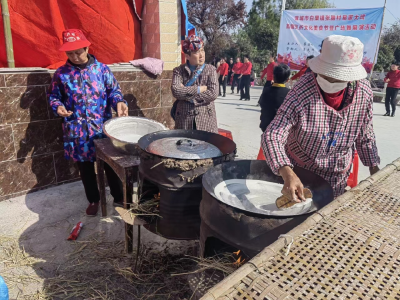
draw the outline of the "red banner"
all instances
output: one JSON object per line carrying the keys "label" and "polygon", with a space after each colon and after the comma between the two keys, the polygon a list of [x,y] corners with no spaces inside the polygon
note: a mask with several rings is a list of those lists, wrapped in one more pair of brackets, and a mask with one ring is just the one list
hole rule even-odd
{"label": "red banner", "polygon": [[[95,55],[98,60],[106,64],[121,62],[125,62],[135,59],[142,58],[142,44],[140,23],[134,7],[133,0],[116,0],[108,1],[86,0],[38,0],[30,1],[8,0],[10,15],[16,67],[45,67],[56,68],[64,63],[67,59],[66,54],[58,51],[61,44],[61,36],[63,30],[72,28],[81,29],[92,44],[90,48],[90,53]],[[3,21],[0,13],[0,67],[7,67]],[[143,0],[135,0],[137,14],[141,14]]]}

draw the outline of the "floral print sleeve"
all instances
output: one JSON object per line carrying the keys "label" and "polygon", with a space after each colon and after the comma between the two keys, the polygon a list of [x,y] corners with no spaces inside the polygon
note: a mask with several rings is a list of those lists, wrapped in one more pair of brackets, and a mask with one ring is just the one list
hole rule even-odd
{"label": "floral print sleeve", "polygon": [[108,66],[104,66],[104,81],[106,89],[108,104],[109,105],[116,111],[117,111],[117,104],[120,102],[124,102],[126,105],[127,103],[123,98],[119,84],[111,71]]}
{"label": "floral print sleeve", "polygon": [[52,80],[50,88],[50,91],[48,95],[49,97],[49,102],[51,109],[52,107],[53,113],[57,116],[58,116],[57,111],[58,107],[64,105],[62,101],[63,97],[63,86],[62,86],[58,72],[56,72]]}

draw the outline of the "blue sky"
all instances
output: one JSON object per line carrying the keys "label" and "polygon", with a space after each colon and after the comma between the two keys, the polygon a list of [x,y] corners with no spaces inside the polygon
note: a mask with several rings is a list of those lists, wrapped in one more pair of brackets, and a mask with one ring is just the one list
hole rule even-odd
{"label": "blue sky", "polygon": [[[366,8],[383,7],[384,3],[384,0],[330,0],[338,8]],[[384,24],[387,25],[393,24],[395,21],[400,19],[400,11],[399,7],[400,0],[387,0],[387,9],[385,15]],[[253,0],[245,0],[248,9],[250,9],[252,5]]]}

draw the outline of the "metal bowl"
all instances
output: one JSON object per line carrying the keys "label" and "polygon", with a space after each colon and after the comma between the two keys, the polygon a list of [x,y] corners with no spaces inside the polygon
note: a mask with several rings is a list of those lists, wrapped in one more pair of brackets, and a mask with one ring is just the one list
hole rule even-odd
{"label": "metal bowl", "polygon": [[130,116],[126,117],[120,117],[111,119],[105,122],[103,129],[104,134],[109,138],[116,149],[125,154],[132,155],[138,155],[139,152],[138,147],[138,140],[143,136],[155,132],[159,131],[168,130],[164,125],[156,121],[141,117],[133,117]]}

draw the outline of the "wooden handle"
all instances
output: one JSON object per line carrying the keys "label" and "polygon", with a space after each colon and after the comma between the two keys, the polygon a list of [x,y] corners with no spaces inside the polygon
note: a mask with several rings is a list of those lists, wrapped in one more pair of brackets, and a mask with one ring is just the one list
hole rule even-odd
{"label": "wooden handle", "polygon": [[[293,206],[298,203],[287,198],[283,195],[276,200],[276,207],[277,205],[278,209],[289,208]],[[307,199],[310,198],[312,199],[313,196],[311,191],[309,189],[305,188],[303,190],[304,197]]]}

